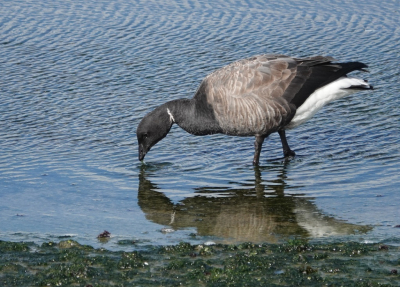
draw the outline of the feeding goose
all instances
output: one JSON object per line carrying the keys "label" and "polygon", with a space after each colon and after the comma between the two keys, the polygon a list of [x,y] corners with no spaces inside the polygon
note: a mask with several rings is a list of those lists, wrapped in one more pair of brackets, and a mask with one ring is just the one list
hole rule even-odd
{"label": "feeding goose", "polygon": [[149,149],[166,136],[174,123],[189,133],[195,135],[207,135],[220,133],[233,136],[255,136],[255,151],[253,164],[258,165],[262,146],[264,139],[274,132],[279,132],[285,157],[295,156],[295,152],[290,149],[286,137],[285,130],[294,128],[307,121],[324,106],[334,100],[341,98],[358,90],[374,89],[364,80],[347,76],[348,73],[357,70],[362,70],[368,66],[360,62],[334,63],[335,58],[319,56],[304,58],[295,58],[283,55],[267,54],[237,61],[215,71],[207,76],[201,83],[197,91],[192,99],[178,99],[167,102],[158,107],[146,115],[139,124],[137,130],[137,136],[139,147],[139,160],[143,160]]}

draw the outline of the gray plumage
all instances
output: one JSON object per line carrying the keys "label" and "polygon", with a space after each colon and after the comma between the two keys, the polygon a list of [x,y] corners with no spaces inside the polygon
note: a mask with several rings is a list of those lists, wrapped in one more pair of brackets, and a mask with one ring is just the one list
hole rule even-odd
{"label": "gray plumage", "polygon": [[285,123],[285,119],[291,116],[293,110],[290,106],[291,103],[282,98],[284,92],[290,84],[296,75],[297,61],[288,57],[273,57],[269,54],[239,61],[231,64],[214,72],[206,77],[201,85],[206,87],[205,94],[196,94],[196,96],[205,96],[208,103],[212,106],[216,118],[220,126],[225,134],[243,136],[267,134],[276,131],[281,125]]}

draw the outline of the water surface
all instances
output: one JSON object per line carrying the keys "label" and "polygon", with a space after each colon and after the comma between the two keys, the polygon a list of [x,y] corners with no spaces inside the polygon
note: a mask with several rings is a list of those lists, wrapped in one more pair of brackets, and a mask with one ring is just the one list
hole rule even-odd
{"label": "water surface", "polygon": [[[44,241],[68,237],[97,246],[96,236],[104,230],[111,231],[112,237],[105,247],[118,248],[116,241],[128,238],[144,244],[168,244],[183,241],[194,242],[274,242],[295,236],[316,239],[348,238],[360,241],[390,241],[399,235],[400,178],[399,101],[400,53],[399,5],[397,1],[335,1],[331,2],[291,1],[172,1],[26,1],[1,1],[0,10],[0,239]],[[265,141],[259,169],[251,165],[254,139],[219,135],[195,137],[174,126],[168,136],[151,150],[144,165],[137,161],[136,127],[142,117],[155,107],[169,100],[192,96],[203,78],[209,73],[233,61],[262,53],[281,53],[294,56],[329,55],[341,61],[361,61],[368,64],[370,73],[360,74],[377,88],[372,92],[361,92],[327,106],[306,124],[288,133],[288,141],[298,155],[289,162],[283,161],[279,137],[275,133]]]}

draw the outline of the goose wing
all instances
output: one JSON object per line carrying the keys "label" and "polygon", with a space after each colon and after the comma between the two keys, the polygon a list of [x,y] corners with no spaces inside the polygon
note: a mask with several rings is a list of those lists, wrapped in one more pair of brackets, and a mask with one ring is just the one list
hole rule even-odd
{"label": "goose wing", "polygon": [[295,59],[298,63],[295,76],[285,91],[282,97],[296,107],[296,109],[300,107],[314,91],[342,77],[345,77],[347,73],[357,70],[361,70],[367,67],[364,63],[358,62],[336,63],[331,62],[336,60],[331,57],[316,56],[302,59]]}
{"label": "goose wing", "polygon": [[295,111],[288,101],[282,97],[296,76],[297,67],[299,63],[296,59],[281,55],[261,55],[235,62],[212,73],[205,78],[199,88],[195,96],[198,101],[207,101],[207,104],[212,107],[215,117],[222,129],[224,133],[234,135],[265,135],[277,130],[286,120],[294,115]]}
{"label": "goose wing", "polygon": [[267,135],[288,124],[295,114],[297,110],[316,89],[330,83],[352,71],[368,67],[364,64],[359,62],[339,63],[332,63],[335,59],[331,57],[318,56],[305,58],[294,58],[283,55],[267,54],[238,61],[213,72],[204,79],[195,96],[196,100],[212,107],[214,115],[224,133],[235,135]]}

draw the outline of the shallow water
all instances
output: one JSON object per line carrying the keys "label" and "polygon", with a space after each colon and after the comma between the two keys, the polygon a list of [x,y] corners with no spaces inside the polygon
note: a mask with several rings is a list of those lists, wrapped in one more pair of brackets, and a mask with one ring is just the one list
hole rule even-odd
{"label": "shallow water", "polygon": [[[400,180],[399,97],[400,53],[399,7],[397,1],[336,1],[328,3],[311,1],[247,1],[88,1],[78,4],[73,1],[1,1],[0,10],[0,239],[42,241],[70,237],[98,247],[96,236],[104,230],[111,232],[113,238],[105,245],[109,248],[119,248],[116,241],[133,237],[138,243],[165,244],[187,241],[192,242],[275,242],[295,235],[312,239],[327,238],[333,240],[344,237],[361,241],[390,241],[400,234],[399,224]],[[195,137],[175,126],[167,137],[153,148],[142,165],[137,159],[136,128],[141,118],[149,111],[168,100],[192,96],[200,82],[208,73],[233,61],[262,53],[281,53],[294,56],[329,55],[341,61],[357,60],[368,64],[370,73],[361,75],[377,88],[372,92],[360,92],[327,106],[305,125],[288,132],[288,141],[298,155],[289,162],[283,161],[279,137],[274,133],[264,144],[260,169],[251,165],[254,139],[219,135]]]}

